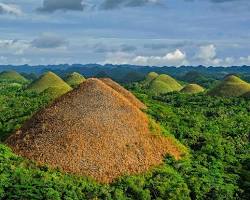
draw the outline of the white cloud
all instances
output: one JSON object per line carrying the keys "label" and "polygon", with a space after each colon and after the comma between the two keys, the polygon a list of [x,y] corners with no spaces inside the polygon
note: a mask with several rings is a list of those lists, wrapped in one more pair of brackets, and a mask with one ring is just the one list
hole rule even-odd
{"label": "white cloud", "polygon": [[198,53],[197,54],[197,58],[204,60],[209,60],[207,61],[214,59],[216,56],[216,49],[215,45],[211,44],[210,45],[202,46],[200,48]]}
{"label": "white cloud", "polygon": [[182,52],[182,51],[178,49],[173,52],[167,53],[166,55],[162,56],[138,56],[133,59],[133,62],[137,64],[148,65],[161,65],[159,66],[168,65],[174,65],[178,66],[187,64],[188,62],[186,58],[186,56],[185,52]]}
{"label": "white cloud", "polygon": [[122,64],[134,64],[138,65],[163,66],[172,65],[179,66],[188,64],[187,58],[185,52],[182,52],[182,51],[178,49],[173,52],[170,52],[163,56],[137,56],[135,55],[122,52],[110,53],[107,56],[106,60],[104,61],[105,63]]}
{"label": "white cloud", "polygon": [[210,44],[210,45],[201,46],[196,54],[195,59],[197,59],[199,64],[204,64],[202,65],[211,66],[209,65],[215,66],[222,65],[224,61],[223,59],[217,57],[217,55],[216,46],[214,44]]}
{"label": "white cloud", "polygon": [[22,15],[22,11],[17,5],[11,4],[0,3],[0,14],[10,14],[18,16]]}

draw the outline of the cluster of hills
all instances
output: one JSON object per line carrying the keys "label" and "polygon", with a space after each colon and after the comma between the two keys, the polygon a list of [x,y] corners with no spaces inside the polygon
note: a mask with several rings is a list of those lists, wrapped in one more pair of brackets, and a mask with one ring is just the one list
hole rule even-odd
{"label": "cluster of hills", "polygon": [[[230,97],[249,97],[250,91],[250,84],[244,81],[238,77],[234,75],[230,75],[226,76],[223,80],[219,82],[211,89],[206,91],[206,89],[198,84],[196,83],[186,84],[182,84],[173,78],[168,75],[164,74],[160,75],[154,72],[152,72],[147,75],[145,79],[142,83],[142,87],[149,90],[152,94],[163,94],[173,92],[177,92],[190,94],[194,94],[204,92],[209,95],[213,96]],[[189,78],[192,79],[193,77]]]}
{"label": "cluster of hills", "polygon": [[[117,83],[108,78],[92,78],[86,79],[81,74],[74,72],[62,78],[52,72],[47,72],[43,74],[38,78],[31,82],[17,72],[12,71],[0,72],[0,80],[23,83],[25,90],[38,93],[49,93],[55,99],[54,102],[38,112],[29,120],[25,123],[21,129],[7,139],[6,142],[13,150],[17,154],[38,162],[76,174],[89,176],[100,182],[107,183],[111,182],[122,175],[140,173],[146,171],[152,167],[161,164],[166,154],[170,154],[176,159],[180,159],[183,153],[183,149],[179,147],[173,138],[165,137],[161,136],[162,128],[146,115],[143,110],[148,108],[132,94]],[[155,95],[176,92],[190,94],[205,93],[212,96],[233,97],[250,97],[250,84],[246,82],[234,75],[228,75],[211,89],[208,90],[196,83],[187,83],[177,80],[166,74],[159,74],[155,72],[150,72],[139,84],[150,93]],[[191,74],[190,80],[195,78],[198,74]]]}
{"label": "cluster of hills", "polygon": [[[212,87],[210,88],[204,87],[203,84],[198,84],[202,82],[205,83],[212,81],[201,74],[197,72],[189,72],[179,81],[172,77],[166,74],[159,74],[155,72],[149,72],[143,79],[140,83],[143,88],[147,90],[153,94],[163,94],[171,92],[178,92],[190,94],[194,94],[204,92],[209,95],[213,96],[230,97],[250,97],[250,84],[235,75],[228,75],[222,80],[213,82]],[[20,74],[14,71],[5,71],[0,74],[0,80],[2,80],[25,84],[27,85],[26,89],[37,93],[41,93],[43,92],[51,94],[55,98],[56,98],[70,91],[75,88],[80,84],[86,81],[85,77],[80,74],[75,72],[68,74],[62,78],[54,73],[49,71],[43,74],[38,78],[34,80],[29,84],[29,80]],[[98,78],[106,78],[109,76],[103,72]]]}

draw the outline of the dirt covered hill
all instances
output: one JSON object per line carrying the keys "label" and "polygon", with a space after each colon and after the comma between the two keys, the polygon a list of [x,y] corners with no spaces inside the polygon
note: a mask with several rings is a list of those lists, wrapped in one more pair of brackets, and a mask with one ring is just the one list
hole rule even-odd
{"label": "dirt covered hill", "polygon": [[119,93],[121,94],[131,102],[129,103],[131,103],[141,109],[146,109],[146,106],[140,101],[130,92],[121,86],[119,84],[108,78],[101,78],[100,80],[102,81],[109,86],[115,90]]}
{"label": "dirt covered hill", "polygon": [[7,139],[6,143],[18,154],[43,164],[47,164],[53,167],[58,167],[67,172],[89,176],[100,182],[107,183],[111,182],[118,177],[127,174],[132,174],[144,172],[154,166],[161,164],[164,156],[169,153],[177,159],[181,157],[181,152],[171,138],[164,137],[159,134],[160,130],[155,124],[153,129],[152,124],[145,114],[136,106],[132,103],[121,93],[116,90],[114,84],[109,81],[103,81],[96,79],[89,79],[74,90],[60,97],[51,105],[35,114],[32,119],[26,122],[20,130]]}

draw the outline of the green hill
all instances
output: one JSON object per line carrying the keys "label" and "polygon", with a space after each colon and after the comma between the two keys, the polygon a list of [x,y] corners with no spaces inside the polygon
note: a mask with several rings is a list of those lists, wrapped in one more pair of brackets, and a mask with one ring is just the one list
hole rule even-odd
{"label": "green hill", "polygon": [[1,80],[6,81],[16,82],[23,83],[29,81],[24,77],[15,71],[3,71],[5,72],[1,72],[0,75],[0,82]]}
{"label": "green hill", "polygon": [[151,72],[146,76],[145,83],[148,84],[153,80],[159,76],[160,75],[154,72]]}
{"label": "green hill", "polygon": [[209,90],[208,94],[213,96],[232,97],[238,97],[244,95],[245,93],[250,92],[250,84],[242,80],[239,77],[232,75],[228,76],[223,80],[223,81],[210,91]]}
{"label": "green hill", "polygon": [[[35,93],[40,93],[45,91],[46,90],[52,93],[52,90],[53,92],[53,96],[59,96],[62,94],[66,93],[72,89],[71,87],[58,76],[55,74],[51,72],[46,72],[48,73],[43,74],[40,78],[31,83],[28,87],[27,90],[37,92]],[[54,92],[53,90],[54,89]]]}
{"label": "green hill", "polygon": [[80,84],[86,80],[82,75],[76,72],[72,72],[74,73],[68,75],[65,80],[65,82],[69,85],[74,88],[78,86]]}
{"label": "green hill", "polygon": [[205,89],[199,85],[197,84],[189,84],[187,85],[179,92],[189,94],[194,94],[204,92]]}
{"label": "green hill", "polygon": [[182,88],[182,86],[173,78],[165,74],[160,74],[162,75],[159,75],[155,78],[149,83],[149,90],[153,93],[158,94],[163,93],[167,93],[175,91],[180,91]]}

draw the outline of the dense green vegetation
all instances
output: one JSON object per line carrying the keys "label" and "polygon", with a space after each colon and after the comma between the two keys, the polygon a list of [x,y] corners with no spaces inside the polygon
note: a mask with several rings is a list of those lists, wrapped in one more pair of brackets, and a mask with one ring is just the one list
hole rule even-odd
{"label": "dense green vegetation", "polygon": [[[144,174],[124,177],[110,185],[102,185],[84,177],[80,177],[63,173],[58,170],[52,170],[45,166],[41,166],[16,155],[4,144],[0,144],[0,199],[108,199],[177,199],[246,199],[250,199],[250,173],[249,141],[250,125],[250,101],[242,98],[230,98],[210,97],[203,94],[191,95],[172,93],[152,97],[145,89],[141,89],[137,83],[129,87],[134,93],[148,105],[148,114],[162,125],[166,132],[173,135],[183,144],[189,148],[190,156],[178,161],[167,156],[163,165]],[[39,95],[24,90],[24,85],[4,82],[0,84],[0,137],[2,141],[10,134],[22,125],[24,121],[40,108],[49,103],[51,99],[45,92]]]}

